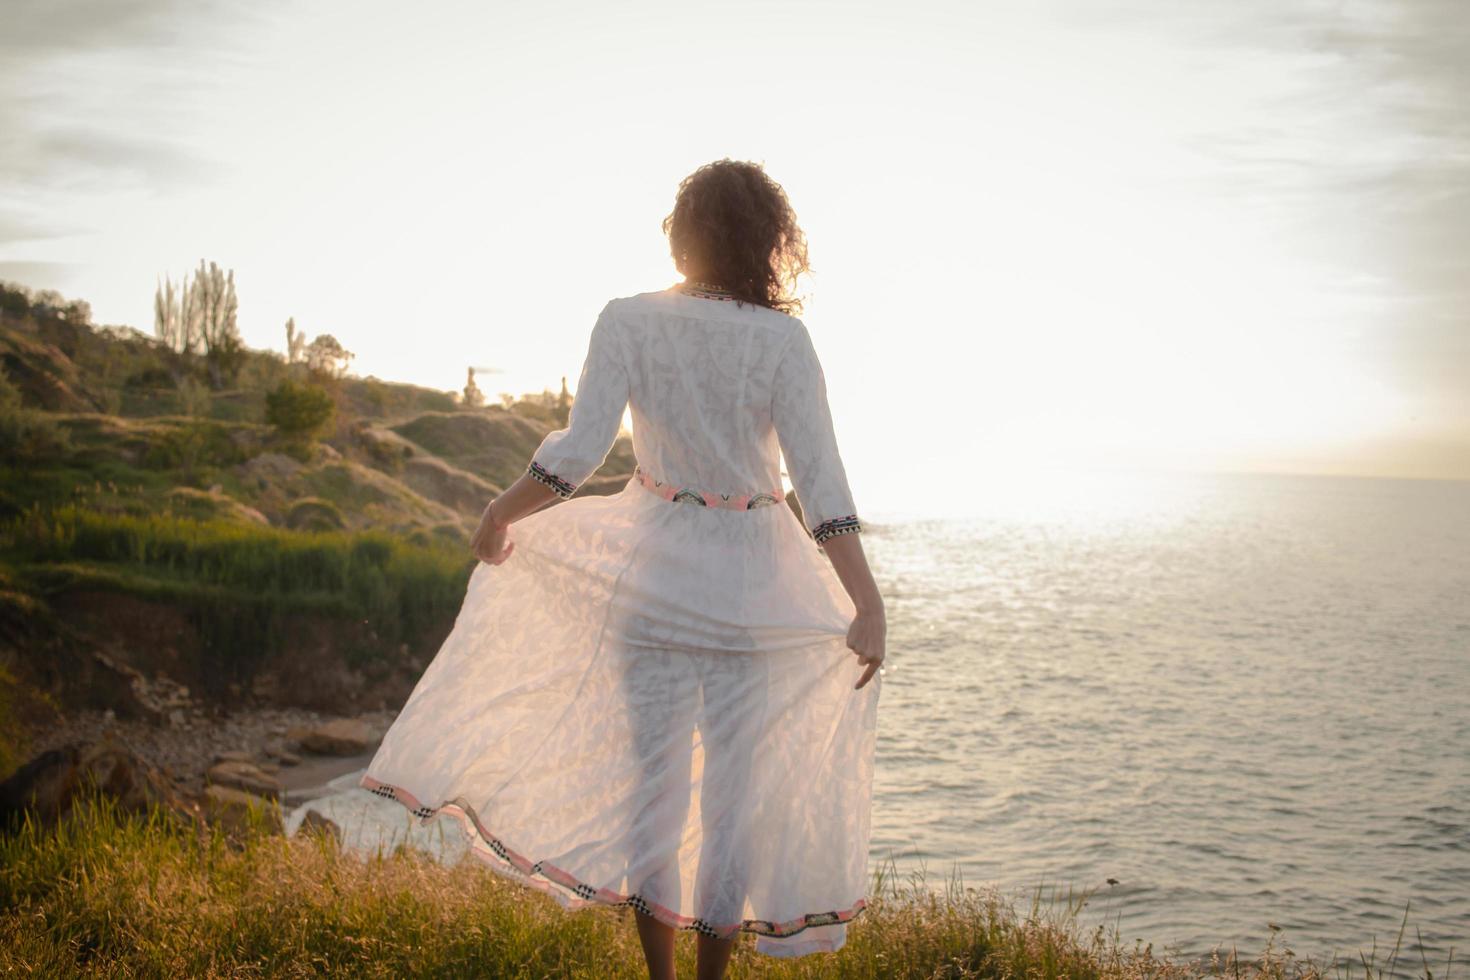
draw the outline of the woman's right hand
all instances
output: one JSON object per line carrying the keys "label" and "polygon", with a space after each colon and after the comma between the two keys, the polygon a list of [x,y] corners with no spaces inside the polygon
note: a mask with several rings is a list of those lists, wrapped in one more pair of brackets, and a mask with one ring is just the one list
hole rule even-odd
{"label": "woman's right hand", "polygon": [[882,665],[885,656],[886,620],[882,612],[859,611],[848,630],[847,645],[857,656],[861,664],[866,665],[866,669],[854,688],[859,689],[865,686]]}

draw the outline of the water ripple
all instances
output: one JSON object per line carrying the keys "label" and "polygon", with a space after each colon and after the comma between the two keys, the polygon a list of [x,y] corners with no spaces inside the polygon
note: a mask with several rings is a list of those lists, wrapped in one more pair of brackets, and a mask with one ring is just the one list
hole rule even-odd
{"label": "water ripple", "polygon": [[1179,479],[1110,498],[1059,499],[1056,512],[886,523],[868,549],[890,604],[890,664],[882,695],[873,856],[944,879],[950,870],[1029,895],[1041,883],[1087,883],[1128,936],[1200,957],[1217,944],[1259,951],[1278,925],[1297,954],[1351,958],[1374,941],[1391,947],[1408,902],[1432,964],[1470,937],[1470,588],[1470,483],[1233,476]]}

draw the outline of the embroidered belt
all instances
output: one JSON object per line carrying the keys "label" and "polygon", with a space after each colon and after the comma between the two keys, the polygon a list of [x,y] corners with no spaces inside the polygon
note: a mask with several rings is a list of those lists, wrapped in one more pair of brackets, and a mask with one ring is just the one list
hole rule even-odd
{"label": "embroidered belt", "polygon": [[656,479],[639,466],[635,470],[635,479],[645,488],[666,500],[677,503],[690,503],[702,506],[745,511],[784,502],[784,493],[779,490],[737,495],[702,492],[692,488],[675,486]]}

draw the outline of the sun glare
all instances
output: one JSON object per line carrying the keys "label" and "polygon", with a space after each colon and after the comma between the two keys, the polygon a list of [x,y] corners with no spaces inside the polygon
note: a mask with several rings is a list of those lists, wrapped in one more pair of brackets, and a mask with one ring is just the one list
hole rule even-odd
{"label": "sun glare", "polygon": [[[43,270],[73,269],[100,319],[149,329],[155,279],[210,257],[239,272],[241,332],[250,345],[279,349],[288,316],[304,330],[339,335],[361,374],[458,391],[468,365],[491,365],[489,397],[575,385],[591,324],[608,297],[665,287],[678,279],[659,226],[685,173],[724,155],[759,161],[787,188],[812,245],[806,319],[822,356],[848,465],[880,480],[898,448],[961,484],[996,467],[1137,463],[1224,468],[1316,457],[1339,471],[1382,463],[1364,446],[1409,445],[1419,413],[1447,431],[1461,420],[1423,405],[1460,405],[1453,394],[1414,392],[1380,357],[1403,342],[1386,304],[1403,300],[1389,270],[1369,268],[1324,235],[1330,198],[1304,199],[1300,175],[1341,134],[1301,114],[1317,78],[1296,53],[1206,54],[1165,30],[1134,32],[1046,5],[947,7],[899,38],[873,8],[854,8],[851,29],[833,36],[817,9],[781,8],[790,36],[806,38],[798,58],[764,45],[761,17],[721,20],[730,41],[715,52],[676,43],[698,12],[644,19],[632,34],[623,16],[590,6],[580,32],[555,32],[556,58],[545,18],[459,7],[406,39],[392,18],[350,18],[333,5],[259,19],[250,57],[209,65],[221,88],[189,122],[190,148],[218,172],[161,194],[139,184],[57,197],[48,219],[92,233],[38,239],[0,255]],[[800,91],[801,125],[777,125],[753,110]],[[670,90],[667,78],[699,75],[720,81]],[[730,83],[755,66],[757,82]]]}

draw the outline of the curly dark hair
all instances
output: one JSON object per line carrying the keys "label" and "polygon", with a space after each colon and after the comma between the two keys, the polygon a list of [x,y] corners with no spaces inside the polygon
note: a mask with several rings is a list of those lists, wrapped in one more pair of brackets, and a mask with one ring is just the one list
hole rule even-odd
{"label": "curly dark hair", "polygon": [[759,164],[724,159],[703,165],[680,182],[674,208],[662,223],[676,267],[687,279],[720,286],[734,294],[737,304],[746,302],[792,314],[801,312],[802,303],[794,294],[797,277],[810,271],[806,241],[784,189],[767,175]]}

